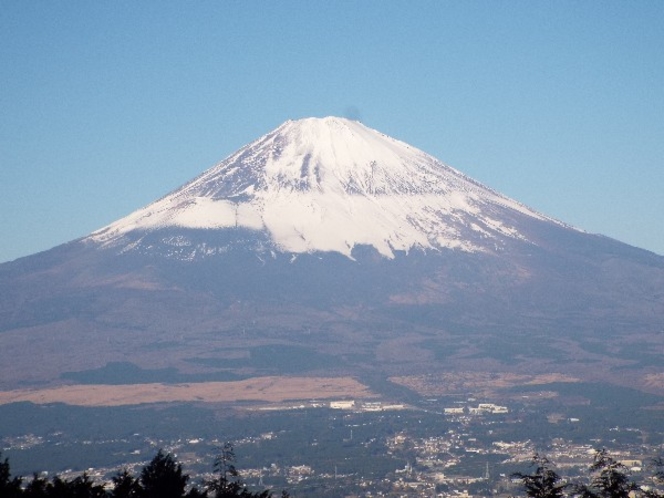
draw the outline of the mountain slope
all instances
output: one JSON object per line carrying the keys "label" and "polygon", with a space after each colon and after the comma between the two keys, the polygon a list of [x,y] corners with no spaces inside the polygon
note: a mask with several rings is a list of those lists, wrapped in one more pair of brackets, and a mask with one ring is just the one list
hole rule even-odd
{"label": "mountain slope", "polygon": [[587,380],[611,382],[664,393],[664,257],[597,235],[584,233],[536,212],[476,182],[421,151],[349,120],[326,118],[289,122],[250,144],[174,192],[87,237],[26,258],[0,265],[0,389],[60,383],[116,371],[118,363],[133,365],[131,372],[170,372],[168,379],[213,379],[270,375],[348,375],[371,380],[457,371],[563,373]]}

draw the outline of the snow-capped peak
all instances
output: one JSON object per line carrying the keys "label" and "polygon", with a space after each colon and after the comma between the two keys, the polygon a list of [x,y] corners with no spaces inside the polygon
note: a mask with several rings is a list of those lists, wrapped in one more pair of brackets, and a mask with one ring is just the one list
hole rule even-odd
{"label": "snow-capped peak", "polygon": [[244,147],[197,178],[163,198],[92,234],[89,239],[105,244],[127,244],[125,237],[131,231],[148,231],[176,227],[208,229],[229,229],[240,227],[267,233],[277,250],[293,253],[335,251],[349,256],[356,245],[370,245],[387,257],[394,257],[394,251],[408,251],[414,248],[431,249],[456,248],[467,251],[481,251],[494,248],[507,238],[525,238],[517,229],[505,223],[498,214],[506,209],[540,219],[545,217],[522,205],[485,187],[416,148],[371,129],[356,121],[333,117],[288,121],[273,131]]}

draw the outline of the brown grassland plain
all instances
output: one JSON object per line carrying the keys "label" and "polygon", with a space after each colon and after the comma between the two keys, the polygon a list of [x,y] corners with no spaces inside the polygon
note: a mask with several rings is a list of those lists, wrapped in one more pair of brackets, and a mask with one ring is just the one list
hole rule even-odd
{"label": "brown grassland plain", "polygon": [[218,403],[248,401],[275,403],[294,400],[353,398],[371,398],[376,396],[367,387],[351,377],[299,377],[269,376],[229,382],[209,382],[174,384],[153,383],[118,385],[69,385],[39,389],[24,389],[5,391],[0,391],[0,404],[5,404],[24,401],[40,404],[59,403],[81,406],[116,406],[171,402],[191,402]]}

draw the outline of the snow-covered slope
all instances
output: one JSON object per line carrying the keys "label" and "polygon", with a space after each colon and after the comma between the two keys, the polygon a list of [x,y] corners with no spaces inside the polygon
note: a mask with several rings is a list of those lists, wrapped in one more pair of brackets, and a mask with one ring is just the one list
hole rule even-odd
{"label": "snow-covered slope", "polygon": [[453,248],[465,251],[494,251],[507,239],[527,239],[516,227],[510,225],[504,212],[516,212],[536,219],[554,221],[476,182],[424,152],[354,121],[333,117],[289,121],[240,150],[187,184],[159,200],[93,233],[87,240],[128,250],[140,248],[142,234],[165,228],[222,229],[245,228],[266,234],[277,251],[294,253],[335,251],[350,257],[352,249],[359,244],[372,246],[385,257],[392,258],[395,251]]}

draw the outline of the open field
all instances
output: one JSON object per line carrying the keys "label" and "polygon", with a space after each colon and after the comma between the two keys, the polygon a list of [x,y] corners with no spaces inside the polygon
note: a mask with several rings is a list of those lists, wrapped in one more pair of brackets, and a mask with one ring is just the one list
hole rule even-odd
{"label": "open field", "polygon": [[180,384],[165,384],[159,383],[116,385],[69,385],[50,388],[13,390],[0,392],[0,404],[27,401],[39,404],[58,403],[81,406],[116,406],[166,402],[207,402],[211,403],[245,401],[280,402],[291,400],[345,398],[366,398],[376,396],[367,387],[350,377],[280,377],[257,377],[240,381],[226,382],[207,382]]}
{"label": "open field", "polygon": [[392,382],[409,388],[423,396],[432,396],[470,394],[489,397],[497,390],[510,388],[522,385],[544,385],[556,382],[566,382],[571,383],[580,382],[580,379],[568,375],[556,373],[551,374],[529,375],[505,373],[472,372],[467,371],[453,373],[449,372],[423,375],[394,377],[390,378]]}

